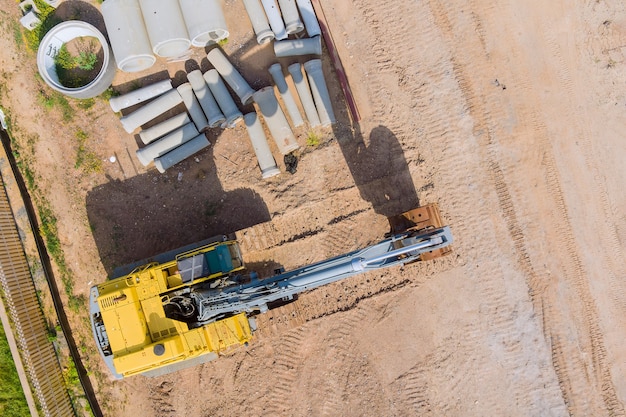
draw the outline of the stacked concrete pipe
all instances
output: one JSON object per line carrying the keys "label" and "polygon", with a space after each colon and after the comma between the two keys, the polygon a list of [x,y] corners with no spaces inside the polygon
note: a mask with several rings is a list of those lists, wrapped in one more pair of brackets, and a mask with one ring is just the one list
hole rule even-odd
{"label": "stacked concrete pipe", "polygon": [[142,142],[146,145],[167,134],[191,122],[191,120],[186,112],[183,112],[151,127],[140,131],[139,135]]}
{"label": "stacked concrete pipe", "polygon": [[274,34],[271,29],[263,8],[259,2],[259,0],[243,0],[243,3],[252,25],[258,44],[264,44],[269,42],[275,38]]}
{"label": "stacked concrete pipe", "polygon": [[182,12],[191,41],[192,45],[196,47],[203,47],[211,43],[216,43],[224,39],[228,38],[229,34],[221,5],[219,0],[179,0]]}
{"label": "stacked concrete pipe", "polygon": [[312,38],[308,38],[291,40],[285,40],[274,42],[274,52],[277,57],[299,56],[304,55],[315,55],[320,56],[322,53],[322,49],[320,36],[316,36]]}
{"label": "stacked concrete pipe", "polygon": [[167,169],[189,157],[210,145],[210,143],[204,134],[200,134],[191,140],[172,150],[163,155],[155,158],[154,161],[156,167],[160,173],[164,173]]}
{"label": "stacked concrete pipe", "polygon": [[321,34],[321,30],[314,10],[310,0],[296,0],[298,8],[306,29],[308,36],[311,37],[317,36]]}
{"label": "stacked concrete pipe", "polygon": [[304,122],[296,103],[289,89],[284,76],[281,65],[278,62],[269,67],[269,72],[271,75],[281,96],[294,127],[301,126]]}
{"label": "stacked concrete pipe", "polygon": [[280,170],[278,168],[270,150],[263,128],[255,112],[251,112],[244,116],[244,120],[250,140],[257,158],[262,175],[264,179],[280,174]]}
{"label": "stacked concrete pipe", "polygon": [[182,14],[178,0],[139,0],[140,5],[146,28],[154,53],[158,56],[168,58],[179,57],[188,51],[191,44],[185,23]]}
{"label": "stacked concrete pipe", "polygon": [[300,18],[296,5],[295,0],[278,0],[283,21],[284,21],[287,34],[293,34],[298,33],[304,30],[304,25]]}
{"label": "stacked concrete pipe", "polygon": [[159,139],[136,151],[137,158],[145,166],[149,165],[155,158],[166,153],[179,146],[196,137],[199,133],[194,124],[192,123],[188,123],[180,128],[179,128]]}
{"label": "stacked concrete pipe", "polygon": [[152,120],[183,102],[183,99],[177,90],[171,90],[152,101],[146,104],[139,109],[121,118],[120,121],[127,133],[132,133],[137,128]]}
{"label": "stacked concrete pipe", "polygon": [[206,82],[200,70],[193,70],[187,74],[188,81],[191,85],[203,111],[207,118],[210,127],[216,127],[222,124],[226,120],[208,87]]}
{"label": "stacked concrete pipe", "polygon": [[262,5],[269,22],[270,27],[271,27],[276,39],[279,40],[286,39],[288,35],[277,4],[276,5],[276,0],[261,0]]}
{"label": "stacked concrete pipe", "polygon": [[118,112],[124,109],[138,104],[155,97],[159,96],[172,89],[171,80],[167,79],[167,80],[160,81],[119,96],[110,98],[109,103],[114,112]]}
{"label": "stacked concrete pipe", "polygon": [[226,119],[225,127],[233,127],[243,116],[227,89],[217,70],[211,69],[204,74],[203,76],[220,108]]}
{"label": "stacked concrete pipe", "polygon": [[195,95],[191,85],[189,82],[187,82],[177,87],[178,91],[181,96],[189,114],[198,131],[202,131],[209,127],[209,124],[205,115]]}
{"label": "stacked concrete pipe", "polygon": [[254,93],[253,98],[258,105],[262,115],[272,136],[276,143],[281,154],[286,155],[300,147],[296,140],[285,116],[280,107],[276,98],[272,87],[265,87]]}
{"label": "stacked concrete pipe", "polygon": [[301,64],[299,63],[295,63],[288,66],[288,70],[291,75],[293,80],[306,116],[311,127],[315,127],[320,125],[320,119],[316,108],[307,82],[302,73]]}
{"label": "stacked concrete pipe", "polygon": [[316,106],[320,121],[323,126],[327,126],[336,122],[329,93],[327,88],[322,69],[322,63],[320,59],[313,59],[305,63],[304,67],[307,74],[311,90]]}
{"label": "stacked concrete pipe", "polygon": [[206,55],[209,61],[238,96],[243,105],[249,104],[251,102],[254,91],[247,82],[224,55],[219,48],[214,48]]}

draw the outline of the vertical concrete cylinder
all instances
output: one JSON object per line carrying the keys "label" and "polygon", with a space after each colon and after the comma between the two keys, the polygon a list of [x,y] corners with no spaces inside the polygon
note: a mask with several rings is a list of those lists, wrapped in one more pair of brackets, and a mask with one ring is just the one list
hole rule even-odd
{"label": "vertical concrete cylinder", "polygon": [[157,56],[169,58],[183,55],[189,48],[191,43],[182,14],[178,0],[139,0],[147,32],[154,52]]}
{"label": "vertical concrete cylinder", "polygon": [[252,112],[244,115],[244,121],[261,171],[263,178],[268,178],[280,174],[280,171],[277,166],[268,144],[263,128],[255,112]]}
{"label": "vertical concrete cylinder", "polygon": [[120,121],[125,130],[129,133],[131,133],[137,128],[178,105],[184,101],[177,90],[171,90],[152,101],[146,104],[139,109],[121,118]]}
{"label": "vertical concrete cylinder", "polygon": [[109,98],[109,104],[114,112],[118,112],[124,109],[158,96],[172,89],[171,80],[167,79],[167,80],[160,81],[119,96]]}
{"label": "vertical concrete cylinder", "polygon": [[262,5],[268,19],[270,27],[271,27],[276,39],[280,40],[285,39],[288,37],[278,6],[276,3],[276,0],[261,0]]}
{"label": "vertical concrete cylinder", "polygon": [[302,17],[307,33],[311,37],[317,36],[321,34],[321,30],[314,10],[310,0],[296,0],[298,8]]}
{"label": "vertical concrete cylinder", "polygon": [[177,87],[177,89],[180,94],[192,120],[196,126],[199,131],[201,131],[209,127],[209,124],[205,115],[193,91],[191,84],[188,82]]}
{"label": "vertical concrete cylinder", "polygon": [[198,136],[165,154],[155,158],[154,161],[156,167],[160,173],[164,173],[170,167],[198,152],[204,148],[209,146],[211,144],[203,133]]}
{"label": "vertical concrete cylinder", "polygon": [[296,5],[295,0],[278,0],[279,5],[282,16],[285,25],[286,33],[291,34],[298,33],[304,30],[304,25],[300,18]]}
{"label": "vertical concrete cylinder", "polygon": [[322,50],[320,36],[316,36],[311,38],[278,41],[274,43],[274,52],[277,57],[282,57],[306,55],[322,55]]}
{"label": "vertical concrete cylinder", "polygon": [[144,144],[148,144],[161,137],[191,122],[191,120],[186,112],[183,112],[151,127],[147,129],[140,131],[139,136]]}
{"label": "vertical concrete cylinder", "polygon": [[162,138],[136,151],[137,158],[145,167],[155,158],[166,153],[176,147],[190,140],[198,135],[199,133],[193,123],[187,123],[186,125],[173,131]]}
{"label": "vertical concrete cylinder", "polygon": [[274,94],[274,89],[271,87],[265,87],[254,93],[253,99],[258,105],[272,136],[276,143],[281,154],[286,155],[299,148],[299,146],[283,113]]}
{"label": "vertical concrete cylinder", "polygon": [[108,0],[101,5],[101,10],[114,55],[119,69],[125,72],[138,72],[147,69],[153,65],[156,61],[145,26],[138,0]]}
{"label": "vertical concrete cylinder", "polygon": [[242,0],[252,25],[254,31],[256,35],[258,44],[264,44],[274,39],[275,37],[270,27],[264,11],[258,0]]}
{"label": "vertical concrete cylinder", "polygon": [[233,127],[243,116],[230,94],[216,69],[213,69],[206,72],[203,76],[226,119],[225,127]]}
{"label": "vertical concrete cylinder", "polygon": [[284,76],[281,65],[278,62],[269,67],[269,72],[272,76],[279,91],[288,113],[295,128],[296,127],[301,126],[304,122],[296,103],[289,89]]}
{"label": "vertical concrete cylinder", "polygon": [[197,47],[201,47],[205,46],[211,42],[217,43],[221,40],[228,38],[229,34],[221,5],[220,0],[179,0],[184,20],[193,46]]}
{"label": "vertical concrete cylinder", "polygon": [[304,67],[307,74],[311,90],[316,106],[320,121],[324,127],[336,122],[329,93],[327,87],[322,69],[322,63],[320,59],[313,59],[305,63]]}
{"label": "vertical concrete cylinder", "polygon": [[226,120],[205,81],[200,70],[195,70],[188,73],[187,76],[188,80],[191,85],[203,111],[207,118],[210,127],[215,127],[220,125]]}
{"label": "vertical concrete cylinder", "polygon": [[251,102],[254,91],[247,82],[218,48],[214,48],[206,55],[209,61],[239,97],[242,104],[245,105]]}
{"label": "vertical concrete cylinder", "polygon": [[315,127],[320,125],[320,120],[307,82],[302,73],[301,64],[295,63],[288,66],[288,70],[291,75],[293,80],[306,116],[311,127]]}

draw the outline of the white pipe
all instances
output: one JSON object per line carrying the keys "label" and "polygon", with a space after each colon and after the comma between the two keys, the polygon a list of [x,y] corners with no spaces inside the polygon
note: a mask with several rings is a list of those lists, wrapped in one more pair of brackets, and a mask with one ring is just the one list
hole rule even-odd
{"label": "white pipe", "polygon": [[225,126],[223,127],[233,127],[243,116],[233,99],[221,78],[219,73],[215,69],[211,69],[204,74],[203,76],[226,119]]}
{"label": "white pipe", "polygon": [[281,65],[278,62],[269,67],[269,72],[272,76],[279,91],[288,113],[295,128],[301,126],[304,122],[296,103],[289,89],[284,76]]}
{"label": "white pipe", "polygon": [[158,96],[172,89],[171,80],[167,78],[167,80],[160,81],[140,88],[119,96],[109,98],[109,104],[114,112],[118,112],[124,109]]}
{"label": "white pipe", "polygon": [[188,73],[187,76],[188,80],[191,85],[203,111],[207,118],[210,127],[215,127],[220,125],[226,120],[213,96],[210,91],[200,70],[195,70]]}
{"label": "white pipe", "polygon": [[154,161],[156,167],[160,173],[164,173],[169,168],[194,154],[206,147],[210,146],[210,143],[204,134],[200,134],[200,135],[165,154],[155,158]]}
{"label": "white pipe", "polygon": [[291,40],[286,40],[274,42],[274,50],[276,57],[282,57],[306,55],[322,55],[322,50],[320,36],[316,36],[312,38],[308,38]]}
{"label": "white pipe", "polygon": [[291,75],[300,99],[303,109],[304,107],[305,114],[311,127],[315,127],[321,124],[308,84],[301,71],[301,64],[295,63],[287,67]]}
{"label": "white pipe", "polygon": [[274,39],[275,37],[270,27],[264,11],[258,0],[243,0],[243,3],[248,15],[257,38],[258,44],[264,44]]}
{"label": "white pipe", "polygon": [[286,39],[288,35],[277,4],[276,5],[276,0],[261,0],[262,5],[264,9],[268,19],[270,27],[271,27],[276,39],[279,40]]}
{"label": "white pipe", "polygon": [[182,127],[179,128],[160,139],[136,151],[137,158],[145,167],[155,158],[168,152],[174,148],[190,140],[198,135],[199,133],[193,123],[188,123]]}
{"label": "white pipe", "polygon": [[322,63],[320,59],[313,59],[305,63],[304,67],[307,74],[311,90],[316,106],[321,123],[324,127],[336,122],[329,93],[327,87],[322,69]]}
{"label": "white pipe", "polygon": [[191,41],[192,45],[196,47],[203,47],[212,42],[216,43],[224,39],[228,38],[229,34],[221,5],[219,0],[179,0],[182,12]]}
{"label": "white pipe", "polygon": [[169,58],[182,56],[189,49],[191,42],[187,31],[178,0],[139,0],[147,32],[154,52],[157,56]]}
{"label": "white pipe", "polygon": [[173,89],[141,107],[137,110],[121,118],[120,121],[127,133],[132,133],[137,128],[150,121],[181,103],[184,101],[178,91]]}
{"label": "white pipe", "polygon": [[209,61],[239,97],[242,104],[245,105],[250,103],[252,98],[254,91],[247,82],[218,48],[214,48],[206,55]]}
{"label": "white pipe", "polygon": [[281,154],[286,155],[299,148],[298,144],[281,109],[275,96],[273,87],[265,87],[255,92],[253,97],[255,102],[257,103],[269,130],[278,147]]}
{"label": "white pipe", "polygon": [[304,30],[304,25],[300,18],[297,7],[296,8],[295,0],[278,0],[279,5],[283,20],[285,24],[286,32],[290,34],[298,33]]}
{"label": "white pipe", "polygon": [[190,83],[188,82],[177,87],[177,89],[180,94],[193,122],[198,130],[202,131],[209,127],[209,124],[205,115],[194,93]]}
{"label": "white pipe", "polygon": [[296,0],[303,21],[307,32],[308,36],[311,37],[317,36],[321,34],[321,30],[314,10],[310,0]]}
{"label": "white pipe", "polygon": [[108,0],[101,5],[101,10],[114,55],[116,59],[118,68],[125,72],[138,72],[146,69],[150,67],[157,61],[153,54],[141,11],[138,0]]}
{"label": "white pipe", "polygon": [[143,130],[139,132],[140,139],[146,145],[184,125],[191,122],[191,120],[187,112],[183,112],[151,127]]}
{"label": "white pipe", "polygon": [[255,112],[251,112],[244,116],[244,121],[256,156],[258,161],[259,167],[262,173],[262,178],[268,178],[280,174],[280,171],[277,166],[268,144],[263,128]]}

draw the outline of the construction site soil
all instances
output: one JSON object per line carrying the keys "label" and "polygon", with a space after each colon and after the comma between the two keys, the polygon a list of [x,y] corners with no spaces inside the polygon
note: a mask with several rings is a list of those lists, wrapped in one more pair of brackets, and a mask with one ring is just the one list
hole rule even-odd
{"label": "construction site soil", "polygon": [[[98,354],[90,332],[87,308],[67,312],[105,416],[410,416],[566,416],[624,415],[626,396],[626,262],[626,167],[626,63],[626,5],[618,0],[553,1],[439,0],[420,1],[320,0],[363,120],[353,124],[326,51],[322,61],[338,122],[330,128],[296,128],[299,145],[297,172],[283,174],[263,181],[244,126],[208,132],[212,146],[160,175],[153,166],[143,167],[135,158],[139,137],[127,134],[105,99],[84,110],[73,100],[74,119],[64,122],[60,105],[41,105],[53,93],[36,75],[35,57],[15,36],[19,10],[14,1],[0,0],[2,29],[0,103],[11,118],[14,140],[33,170],[37,195],[45,198],[56,217],[61,248],[74,280],[74,295],[84,295],[118,266],[216,235],[236,232],[247,264],[260,271],[301,266],[377,242],[389,229],[385,218],[424,203],[437,202],[455,237],[454,254],[437,260],[359,276],[306,293],[298,301],[257,317],[259,329],[249,347],[226,354],[214,362],[154,379],[134,377],[112,382]],[[266,68],[275,61],[270,45],[258,46],[240,0],[223,1],[231,36],[223,49],[255,90],[271,84]],[[152,80],[171,77],[177,86],[193,68],[209,69],[205,51],[196,48],[189,62],[159,62],[144,74],[117,74],[113,87],[122,92]],[[76,158],[95,155],[91,170]]]}

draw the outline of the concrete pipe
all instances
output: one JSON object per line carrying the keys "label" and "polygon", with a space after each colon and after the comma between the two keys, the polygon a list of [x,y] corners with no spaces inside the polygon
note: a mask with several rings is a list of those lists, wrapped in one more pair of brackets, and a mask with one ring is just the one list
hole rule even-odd
{"label": "concrete pipe", "polygon": [[315,127],[320,125],[320,120],[307,82],[302,73],[301,64],[295,63],[288,66],[288,70],[292,77],[294,83],[306,116],[311,127]]}
{"label": "concrete pipe", "polygon": [[171,90],[152,101],[146,104],[137,110],[121,118],[120,121],[126,132],[131,133],[137,128],[152,120],[183,102],[183,99],[177,90]]}
{"label": "concrete pipe", "polygon": [[118,112],[124,109],[158,96],[172,89],[171,80],[167,79],[162,81],[157,82],[122,95],[110,98],[109,103],[114,112]]}
{"label": "concrete pipe", "polygon": [[306,55],[316,55],[321,56],[322,50],[320,36],[316,36],[311,38],[278,41],[274,43],[274,50],[276,57],[282,57]]}
{"label": "concrete pipe", "polygon": [[247,82],[218,48],[214,48],[206,55],[209,61],[238,96],[243,105],[249,104],[251,102],[254,91]]}
{"label": "concrete pipe", "polygon": [[148,144],[161,137],[191,122],[191,120],[187,112],[183,112],[151,127],[147,129],[140,131],[139,136],[144,144]]}
{"label": "concrete pipe", "polygon": [[207,118],[210,127],[216,127],[225,122],[225,118],[220,109],[219,106],[212,95],[200,70],[195,70],[188,73],[187,76],[188,80],[191,85],[203,111]]}
{"label": "concrete pipe", "polygon": [[304,30],[304,25],[299,15],[295,0],[278,0],[279,5],[283,20],[285,24],[286,32],[289,34],[293,34],[298,33]]}
{"label": "concrete pipe", "polygon": [[336,122],[329,93],[327,87],[322,69],[322,63],[320,59],[313,59],[305,63],[304,67],[308,77],[309,83],[321,123],[324,127]]}
{"label": "concrete pipe", "polygon": [[156,167],[160,173],[164,173],[167,169],[180,162],[210,145],[210,143],[204,134],[197,135],[198,136],[165,154],[155,158],[154,161]]}
{"label": "concrete pipe", "polygon": [[220,108],[226,119],[224,127],[233,127],[237,122],[241,120],[243,116],[230,94],[216,69],[211,69],[204,74],[203,76]]}
{"label": "concrete pipe", "polygon": [[306,29],[308,36],[311,37],[317,36],[321,34],[321,30],[314,10],[310,0],[296,0],[298,8]]}
{"label": "concrete pipe", "polygon": [[138,0],[108,0],[101,5],[101,10],[113,52],[117,62],[117,67],[123,72],[138,72],[150,68],[156,61],[145,26]]}
{"label": "concrete pipe", "polygon": [[212,42],[216,43],[224,39],[228,38],[229,34],[221,5],[220,0],[179,0],[184,20],[193,46],[198,47],[203,47]]}
{"label": "concrete pipe", "polygon": [[173,131],[162,138],[136,151],[137,158],[145,167],[152,162],[154,158],[164,154],[197,136],[199,133],[193,123],[187,123],[186,125]]}
{"label": "concrete pipe", "polygon": [[[53,89],[73,98],[80,99],[92,98],[101,94],[111,85],[116,72],[113,54],[105,37],[100,31],[89,23],[74,20],[60,23],[48,31],[41,41],[37,53],[37,64],[39,72],[44,81]],[[79,87],[68,87],[62,84],[57,73],[55,59],[58,52],[64,44],[78,38],[91,37],[96,38],[102,49],[102,66],[95,78],[84,85]]]}
{"label": "concrete pipe", "polygon": [[263,128],[255,112],[251,112],[244,116],[244,121],[260,168],[262,173],[262,178],[268,178],[280,174],[280,171],[277,166],[268,144]]}
{"label": "concrete pipe", "polygon": [[201,106],[200,105],[193,91],[191,84],[188,82],[176,87],[181,96],[191,118],[196,127],[200,131],[202,131],[209,127],[209,124]]}
{"label": "concrete pipe", "polygon": [[258,105],[272,136],[276,143],[281,154],[286,155],[299,148],[299,146],[283,113],[274,94],[274,89],[271,87],[265,87],[254,93],[253,99]]}
{"label": "concrete pipe", "polygon": [[277,40],[287,39],[288,35],[277,4],[276,5],[276,0],[261,0],[262,5],[268,19],[271,28]]}
{"label": "concrete pipe", "polygon": [[304,122],[296,103],[289,89],[284,76],[281,65],[278,62],[269,67],[269,72],[272,76],[279,91],[288,113],[295,128],[296,127],[301,126]]}
{"label": "concrete pipe", "polygon": [[274,34],[271,29],[264,11],[258,0],[243,0],[244,5],[257,39],[258,44],[264,44],[271,41],[275,38]]}
{"label": "concrete pipe", "polygon": [[169,58],[182,56],[189,48],[191,43],[178,1],[179,0],[139,0],[147,32],[154,52],[157,56]]}

